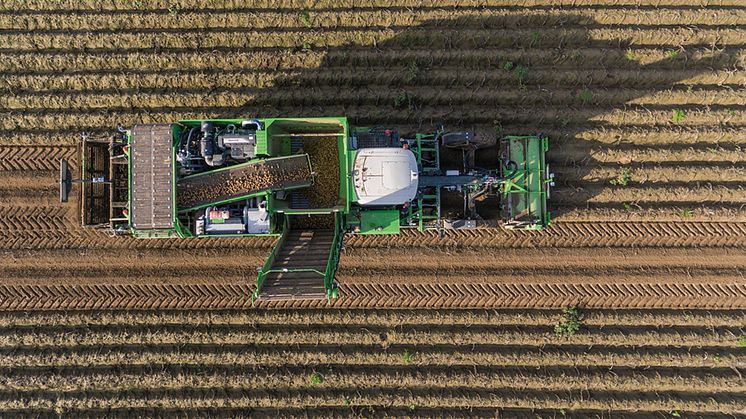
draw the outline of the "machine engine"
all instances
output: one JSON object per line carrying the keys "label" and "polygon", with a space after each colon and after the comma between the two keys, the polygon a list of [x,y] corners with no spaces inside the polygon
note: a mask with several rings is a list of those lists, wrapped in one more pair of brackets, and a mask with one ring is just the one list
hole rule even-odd
{"label": "machine engine", "polygon": [[256,157],[256,132],[261,129],[261,122],[254,120],[244,120],[239,127],[234,124],[228,124],[224,126],[219,126],[207,121],[202,122],[199,128],[195,127],[182,131],[177,152],[177,158],[185,172],[189,174],[203,170],[206,166],[213,167],[226,165],[231,161],[242,162]]}

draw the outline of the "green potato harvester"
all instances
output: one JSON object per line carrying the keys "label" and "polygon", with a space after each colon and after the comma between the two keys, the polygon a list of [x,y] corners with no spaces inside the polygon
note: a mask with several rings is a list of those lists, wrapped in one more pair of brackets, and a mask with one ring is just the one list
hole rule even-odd
{"label": "green potato harvester", "polygon": [[[335,275],[345,234],[396,235],[404,229],[431,230],[446,236],[449,230],[500,226],[506,229],[540,230],[551,224],[547,202],[553,179],[545,161],[549,140],[541,135],[483,139],[469,131],[445,132],[442,126],[430,133],[401,134],[394,127],[351,127],[345,117],[267,118],[185,120],[172,123],[136,125],[130,129],[119,128],[113,137],[99,140],[83,135],[76,177],[67,161],[60,161],[60,200],[68,201],[74,184],[78,185],[81,224],[86,227],[102,229],[113,235],[130,235],[141,239],[273,236],[278,238],[263,266],[258,268],[257,285],[252,300],[331,299],[339,295]],[[476,167],[486,160],[492,162],[488,168]]]}

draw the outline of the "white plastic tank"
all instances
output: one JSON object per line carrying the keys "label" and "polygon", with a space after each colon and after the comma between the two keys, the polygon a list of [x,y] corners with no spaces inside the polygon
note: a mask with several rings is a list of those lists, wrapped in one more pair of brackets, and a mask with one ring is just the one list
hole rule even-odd
{"label": "white plastic tank", "polygon": [[390,148],[366,148],[358,151],[354,165],[353,178],[358,204],[364,206],[384,206],[401,205],[412,200],[416,195],[418,187],[418,170],[416,158],[411,150],[400,148],[388,147]]}

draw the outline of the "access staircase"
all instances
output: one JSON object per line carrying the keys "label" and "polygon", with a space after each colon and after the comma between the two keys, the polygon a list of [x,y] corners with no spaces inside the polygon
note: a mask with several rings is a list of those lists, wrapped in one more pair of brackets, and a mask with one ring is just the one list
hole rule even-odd
{"label": "access staircase", "polygon": [[333,277],[336,266],[336,249],[337,243],[335,230],[330,229],[322,230],[288,230],[284,233],[267,262],[269,266],[259,274],[257,293],[254,295],[260,300],[266,301],[279,300],[297,300],[324,299],[328,298],[329,282]]}

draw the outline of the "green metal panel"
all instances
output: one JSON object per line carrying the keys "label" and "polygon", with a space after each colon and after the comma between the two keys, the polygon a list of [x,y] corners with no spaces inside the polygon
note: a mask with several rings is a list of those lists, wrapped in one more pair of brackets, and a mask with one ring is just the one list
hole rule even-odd
{"label": "green metal panel", "polygon": [[348,203],[357,203],[357,195],[355,191],[353,175],[354,167],[355,160],[357,156],[358,150],[348,150],[346,154],[347,178],[345,179],[347,195],[346,199]]}
{"label": "green metal panel", "polygon": [[324,278],[327,297],[329,300],[338,298],[338,290],[335,284],[335,279],[336,271],[338,267],[339,259],[343,243],[344,235],[345,215],[336,212],[335,217],[335,224],[334,239],[332,244],[330,256],[327,265]]}
{"label": "green metal panel", "polygon": [[267,131],[265,129],[260,131],[256,132],[256,155],[269,155],[269,151]]}
{"label": "green metal panel", "polygon": [[289,231],[289,222],[287,217],[284,217],[282,230],[282,234],[273,247],[272,250],[258,273],[257,280],[257,286],[251,297],[252,305],[259,295],[267,273],[271,272],[271,267],[277,254],[280,251]]}
{"label": "green metal panel", "polygon": [[283,232],[258,274],[257,279],[257,286],[251,298],[252,305],[259,296],[267,274],[274,272],[312,272],[320,275],[323,279],[327,294],[327,298],[330,300],[338,297],[338,291],[335,285],[335,276],[338,265],[344,234],[344,216],[338,212],[335,215],[335,222],[334,235],[326,267],[323,272],[312,268],[272,269],[272,265],[276,256],[281,250],[282,246],[285,241],[290,230],[290,224],[288,215],[284,217]]}
{"label": "green metal panel", "polygon": [[509,136],[504,139],[508,144],[509,159],[517,163],[517,169],[510,178],[503,181],[503,198],[505,207],[509,204],[510,212],[507,216],[507,223],[521,229],[538,230],[550,225],[550,215],[547,209],[547,190],[549,181],[546,171],[545,154],[548,149],[548,139],[534,136]]}
{"label": "green metal panel", "polygon": [[[343,214],[348,214],[350,210],[351,201],[349,197],[351,192],[349,190],[350,184],[347,180],[351,178],[351,171],[348,165],[348,149],[349,127],[346,118],[344,118],[343,127],[344,131],[341,135],[337,137],[338,144],[339,174],[340,178],[339,180],[340,186],[339,195],[339,199],[345,203],[342,210]],[[352,193],[354,194],[354,189]]]}
{"label": "green metal panel", "polygon": [[365,210],[360,212],[360,234],[378,235],[397,234],[400,232],[400,213],[398,209],[384,210]]}

